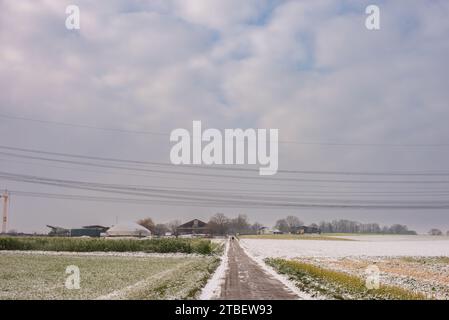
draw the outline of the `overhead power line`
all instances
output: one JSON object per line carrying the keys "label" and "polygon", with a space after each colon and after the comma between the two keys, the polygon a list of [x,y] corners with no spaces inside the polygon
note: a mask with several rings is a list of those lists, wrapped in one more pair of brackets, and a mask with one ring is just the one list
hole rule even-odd
{"label": "overhead power line", "polygon": [[114,202],[140,204],[152,204],[172,206],[218,207],[243,208],[257,208],[261,209],[272,208],[281,209],[304,208],[348,209],[408,209],[449,209],[449,204],[447,203],[428,205],[423,204],[421,205],[376,205],[354,204],[325,204],[303,203],[261,203],[246,201],[242,202],[218,201],[209,202],[201,201],[168,201],[157,199],[153,200],[149,200],[129,198],[103,197],[66,194],[44,193],[20,191],[11,191],[10,194],[19,196],[43,198],[55,199],[74,200],[102,202]]}
{"label": "overhead power line", "polygon": [[[282,194],[293,194],[300,195],[304,194],[317,195],[325,194],[334,196],[339,195],[349,195],[390,196],[411,196],[415,197],[426,196],[449,196],[449,189],[431,189],[427,188],[423,190],[419,189],[410,189],[399,191],[382,189],[382,191],[376,190],[367,190],[361,191],[359,187],[356,189],[338,187],[338,190],[327,190],[330,186],[308,186],[307,189],[302,188],[298,189],[287,189],[271,188],[274,186],[278,186],[289,187],[289,185],[268,185],[270,188],[254,188],[255,185],[260,187],[260,183],[251,183],[253,187],[249,189],[214,187],[198,187],[189,186],[184,188],[177,186],[174,187],[170,186],[153,185],[139,186],[149,188],[161,188],[165,190],[175,190],[180,191],[184,190],[207,191],[215,191],[223,193],[229,192],[243,194],[259,194],[263,195]],[[18,160],[14,160],[14,164],[21,163],[54,168],[72,170],[93,173],[127,175],[142,177],[162,178],[165,180],[170,179],[188,181],[192,180],[173,177],[123,173],[118,173],[68,167],[63,166],[47,165],[39,163],[27,162]],[[199,180],[201,181],[217,183],[213,180]],[[310,189],[310,187],[325,187],[326,189],[317,188]],[[0,158],[0,161],[13,161],[2,159]],[[247,184],[245,183],[239,182],[239,184]]]}
{"label": "overhead power line", "polygon": [[104,127],[95,126],[62,122],[48,120],[36,119],[25,117],[16,116],[3,114],[0,114],[0,118],[33,122],[44,124],[49,124],[59,126],[78,128],[91,129],[105,131],[119,132],[123,133],[140,134],[148,135],[165,136],[169,136],[169,134],[167,133],[148,131],[132,130],[116,128]]}
{"label": "overhead power line", "polygon": [[[371,190],[365,189],[361,191],[359,186],[350,185],[342,186],[338,186],[338,190],[328,185],[315,185],[302,186],[287,184],[262,184],[255,182],[250,182],[242,181],[238,185],[249,185],[252,189],[228,188],[205,187],[199,188],[196,186],[188,186],[187,190],[208,191],[231,192],[237,192],[241,194],[264,194],[268,195],[280,193],[285,194],[331,194],[336,195],[347,194],[354,195],[389,196],[416,196],[420,197],[429,196],[442,196],[449,195],[449,190],[428,188],[423,189],[409,188],[405,189],[401,187],[401,191],[387,189],[382,187],[381,191],[377,190]],[[0,161],[12,162],[15,164],[22,164],[75,171],[80,172],[85,172],[110,175],[121,175],[137,177],[147,177],[165,180],[171,180],[187,182],[193,182],[188,178],[167,176],[154,174],[133,173],[123,172],[115,172],[63,166],[30,162],[21,160],[1,159],[0,157]],[[217,180],[195,178],[195,182],[204,182],[217,184]],[[174,190],[178,190],[182,189],[178,185],[174,187],[164,186],[164,189]],[[235,184],[234,181],[220,181],[220,184],[230,183]],[[146,187],[154,188],[161,187],[161,185],[154,185]]]}
{"label": "overhead power line", "polygon": [[0,155],[37,160],[42,160],[54,162],[79,165],[86,166],[90,166],[102,168],[117,169],[141,172],[145,172],[160,173],[176,175],[183,175],[195,177],[201,176],[202,177],[209,177],[231,179],[235,179],[267,181],[307,182],[343,183],[358,183],[367,184],[369,183],[376,184],[449,184],[449,180],[366,180],[332,179],[320,179],[298,178],[282,177],[264,176],[260,176],[226,175],[207,173],[191,172],[167,170],[143,168],[137,167],[128,167],[122,166],[79,161],[59,159],[50,158],[10,153],[0,152]]}
{"label": "overhead power line", "polygon": [[[427,148],[444,147],[449,147],[449,144],[445,143],[381,143],[365,142],[361,143],[355,142],[324,141],[301,141],[289,139],[284,140],[279,140],[279,143],[284,144],[309,145],[312,146],[326,146],[359,147],[423,147]],[[48,124],[58,126],[87,129],[132,134],[138,134],[158,136],[170,136],[170,133],[166,132],[162,132],[139,130],[133,130],[109,127],[103,127],[83,124],[79,124],[49,120],[4,114],[0,114],[0,118],[38,123],[43,124]]]}
{"label": "overhead power line", "polygon": [[[34,149],[22,148],[0,145],[0,149],[10,150],[29,153],[43,154],[67,158],[87,159],[89,160],[120,163],[124,163],[136,165],[141,165],[165,167],[176,169],[185,169],[214,171],[227,171],[246,172],[257,173],[259,169],[218,166],[180,165],[176,165],[169,163],[112,158],[81,155],[68,153],[54,152]],[[400,171],[386,171],[382,172],[378,171],[338,171],[316,170],[301,170],[277,169],[277,173],[292,174],[317,175],[342,175],[365,176],[431,176],[435,177],[442,176],[449,176],[449,172],[441,171],[418,171],[414,172]],[[70,161],[52,158],[44,158],[21,154],[0,152],[2,154],[7,156],[28,158],[38,160],[54,161],[85,165],[91,165],[92,163]],[[139,167],[119,167],[115,165],[108,168],[144,171],[150,170]],[[93,165],[99,166],[97,163]]]}
{"label": "overhead power line", "polygon": [[311,198],[284,196],[271,196],[232,194],[223,194],[219,192],[193,191],[179,191],[140,187],[125,185],[110,184],[60,179],[55,179],[33,176],[0,172],[0,178],[12,181],[22,182],[89,191],[103,192],[124,195],[155,199],[156,200],[189,201],[205,203],[215,206],[225,204],[236,206],[255,206],[264,208],[281,207],[348,207],[361,208],[422,209],[441,209],[449,207],[449,201],[431,200],[427,201],[403,200],[399,201],[395,200],[350,199],[318,198]]}

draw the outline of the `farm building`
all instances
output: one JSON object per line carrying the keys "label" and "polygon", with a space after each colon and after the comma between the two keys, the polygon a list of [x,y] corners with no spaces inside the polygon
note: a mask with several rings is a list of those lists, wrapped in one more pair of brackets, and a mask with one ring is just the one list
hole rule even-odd
{"label": "farm building", "polygon": [[321,229],[317,227],[311,226],[298,226],[300,227],[295,227],[292,233],[295,234],[312,234],[316,233],[317,234],[321,234]]}
{"label": "farm building", "polygon": [[50,228],[50,230],[48,233],[49,236],[70,236],[70,230],[66,228],[60,227],[55,226],[47,225],[48,228]]}
{"label": "farm building", "polygon": [[70,229],[70,236],[75,237],[87,236],[92,237],[100,237],[102,233],[105,233],[109,228],[110,227],[106,227],[97,225],[94,225],[90,226],[83,226],[82,228],[76,229]]}
{"label": "farm building", "polygon": [[81,228],[75,228],[69,229],[55,226],[47,225],[47,227],[51,229],[49,233],[47,234],[50,236],[55,236],[78,237],[86,236],[91,237],[100,237],[102,233],[106,232],[108,229],[108,227],[101,226],[97,225],[88,226],[84,226]]}
{"label": "farm building", "polygon": [[99,225],[90,225],[88,226],[84,226],[81,228],[88,229],[93,229],[103,232],[101,233],[105,233],[110,227],[107,227]]}
{"label": "farm building", "polygon": [[136,223],[132,222],[127,222],[129,223],[120,223],[114,226],[107,230],[106,234],[111,237],[144,237],[151,236],[151,231],[144,227]]}
{"label": "farm building", "polygon": [[188,222],[177,227],[176,231],[176,235],[209,235],[210,233],[207,223],[197,219],[195,219]]}
{"label": "farm building", "polygon": [[271,229],[267,227],[260,227],[258,231],[258,234],[262,235],[266,234],[264,235],[271,234],[280,234],[284,233],[282,232],[277,229]]}

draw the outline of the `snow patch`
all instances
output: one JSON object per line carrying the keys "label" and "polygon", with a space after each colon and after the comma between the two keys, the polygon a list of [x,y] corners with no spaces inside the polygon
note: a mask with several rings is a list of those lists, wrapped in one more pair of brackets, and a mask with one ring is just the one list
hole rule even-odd
{"label": "snow patch", "polygon": [[221,289],[223,284],[225,280],[226,273],[228,269],[228,257],[229,245],[229,241],[230,240],[226,241],[224,250],[221,260],[220,264],[212,276],[202,290],[198,300],[209,300],[218,299],[221,294]]}
{"label": "snow patch", "polygon": [[77,252],[55,251],[32,251],[10,250],[0,250],[0,254],[10,254],[33,255],[61,256],[101,256],[124,257],[132,257],[155,258],[167,258],[204,257],[203,255],[197,254],[175,253],[156,253],[134,252]]}
{"label": "snow patch", "polygon": [[391,238],[366,238],[361,241],[340,241],[300,240],[244,239],[240,241],[251,255],[262,260],[266,258],[282,258],[289,259],[301,257],[348,257],[353,256],[357,257],[364,256],[368,257],[381,256],[421,256],[426,257],[449,256],[449,241],[444,238],[440,240],[435,238],[423,240],[418,238],[398,241]]}

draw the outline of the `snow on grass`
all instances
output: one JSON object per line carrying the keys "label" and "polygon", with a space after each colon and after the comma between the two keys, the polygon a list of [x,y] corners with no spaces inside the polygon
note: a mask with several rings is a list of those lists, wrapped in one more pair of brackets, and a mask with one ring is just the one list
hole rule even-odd
{"label": "snow on grass", "polygon": [[221,294],[221,287],[225,280],[225,276],[228,269],[228,262],[229,240],[224,243],[225,247],[223,251],[223,255],[222,255],[220,264],[213,275],[202,290],[199,299],[202,300],[207,300],[218,299]]}
{"label": "snow on grass", "polygon": [[337,271],[296,260],[272,259],[267,259],[267,264],[271,265],[281,273],[290,275],[292,279],[296,279],[298,285],[303,290],[313,294],[324,295],[329,299],[382,299],[393,300],[425,299],[426,296],[420,293],[402,288],[402,286],[391,286],[384,283],[377,289],[368,289],[364,277],[357,276],[344,272]]}
{"label": "snow on grass", "polygon": [[130,296],[135,294],[137,292],[146,290],[146,288],[150,287],[154,282],[160,280],[165,277],[179,271],[180,267],[184,267],[187,263],[178,265],[174,268],[164,270],[160,272],[156,273],[145,279],[139,281],[133,284],[121,289],[115,290],[105,295],[96,298],[96,300],[123,300]]}
{"label": "snow on grass", "polygon": [[330,240],[337,241],[347,241],[352,239],[346,239],[345,237],[337,236],[330,236],[332,235],[327,236],[315,234],[306,235],[292,234],[264,234],[260,235],[246,235],[240,236],[240,239],[262,239],[285,240],[321,240],[326,241]]}
{"label": "snow on grass", "polygon": [[[100,297],[112,299],[194,299],[218,264],[217,257],[213,256],[199,256],[155,257],[128,255],[123,256],[75,254],[37,254],[5,252],[0,252],[0,299],[93,299]],[[65,282],[68,276],[65,271],[70,264],[79,267],[80,272],[81,288],[77,290],[69,290],[65,288]]]}
{"label": "snow on grass", "polygon": [[94,256],[103,257],[132,257],[155,258],[172,258],[203,257],[203,255],[195,253],[187,254],[189,253],[157,253],[135,252],[77,252],[55,251],[32,251],[10,250],[0,250],[0,254],[5,255],[11,254],[14,255],[35,255],[58,256],[77,256],[96,257]]}
{"label": "snow on grass", "polygon": [[112,292],[97,298],[99,300],[125,300],[129,299],[133,300],[138,299],[166,299],[171,300],[194,299],[207,279],[210,277],[211,271],[215,269],[217,262],[213,257],[206,259],[191,259],[179,264],[174,267],[152,275],[131,285]]}
{"label": "snow on grass", "polygon": [[[424,295],[433,299],[447,299],[447,262],[449,258],[449,237],[418,236],[358,235],[356,236],[343,236],[356,241],[330,241],[308,240],[298,241],[290,240],[242,239],[240,243],[247,253],[260,263],[269,258],[279,258],[298,261],[327,269],[343,272],[364,279],[366,275],[366,266],[373,264],[380,268],[381,283]],[[302,290],[306,291],[313,285],[313,281],[302,281],[288,278],[287,280],[296,285]],[[312,298],[321,298],[322,292],[316,292],[316,297],[311,289]],[[327,289],[331,291],[339,288],[333,288],[330,283]]]}
{"label": "snow on grass", "polygon": [[449,257],[369,257],[327,258],[309,258],[303,257],[295,261],[325,269],[341,272],[364,279],[366,278],[366,267],[374,265],[378,267],[380,272],[379,277],[381,286],[385,285],[399,287],[409,291],[421,294],[430,299],[436,299],[449,300]]}
{"label": "snow on grass", "polygon": [[440,236],[418,235],[380,235],[376,234],[372,235],[368,234],[348,234],[346,235],[342,234],[333,236],[331,237],[339,239],[344,239],[358,241],[374,241],[378,242],[393,241],[437,241],[435,240],[444,241],[449,241],[449,236]]}
{"label": "snow on grass", "polygon": [[394,236],[387,236],[367,237],[359,236],[354,238],[361,241],[334,241],[304,240],[300,241],[284,240],[250,239],[242,239],[241,244],[246,250],[250,254],[259,259],[272,258],[320,257],[337,257],[360,256],[427,256],[431,257],[444,256],[449,256],[449,239],[446,237],[425,237],[415,236],[395,238]]}

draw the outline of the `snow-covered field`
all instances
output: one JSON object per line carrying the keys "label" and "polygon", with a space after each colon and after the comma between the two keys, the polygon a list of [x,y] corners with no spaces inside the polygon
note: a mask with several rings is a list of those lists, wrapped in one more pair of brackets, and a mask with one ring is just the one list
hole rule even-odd
{"label": "snow-covered field", "polygon": [[193,253],[158,253],[136,252],[94,252],[77,252],[55,251],[45,251],[37,250],[33,251],[15,250],[0,250],[0,256],[3,254],[7,254],[11,255],[13,254],[34,256],[38,255],[53,256],[64,256],[97,257],[124,257],[147,258],[186,258],[203,257],[204,255]]}
{"label": "snow-covered field", "polygon": [[[218,263],[217,258],[213,256],[179,255],[155,255],[112,253],[64,253],[22,252],[0,251],[0,300],[9,299],[41,299],[45,300],[64,299],[188,299],[195,298]],[[70,290],[65,287],[68,275],[65,271],[67,267],[74,265],[79,268],[80,282],[80,290]]]}
{"label": "snow-covered field", "polygon": [[241,244],[247,252],[256,257],[263,258],[274,257],[283,258],[310,257],[338,257],[361,256],[405,256],[426,257],[449,256],[449,237],[411,236],[386,236],[356,236],[350,237],[353,241],[343,241],[297,240],[248,239],[242,239]]}
{"label": "snow-covered field", "polygon": [[[242,239],[240,242],[245,251],[257,261],[262,261],[266,258],[298,259],[303,263],[314,265],[323,268],[345,273],[364,279],[366,275],[366,268],[371,265],[375,265],[379,268],[380,284],[398,287],[414,293],[418,293],[432,299],[449,299],[448,263],[449,259],[449,237],[416,236],[362,235],[341,236],[354,241],[328,240],[292,240],[270,239]],[[301,283],[301,287],[304,291],[310,284]],[[334,284],[328,283],[330,290]],[[319,294],[324,294],[320,290]]]}

